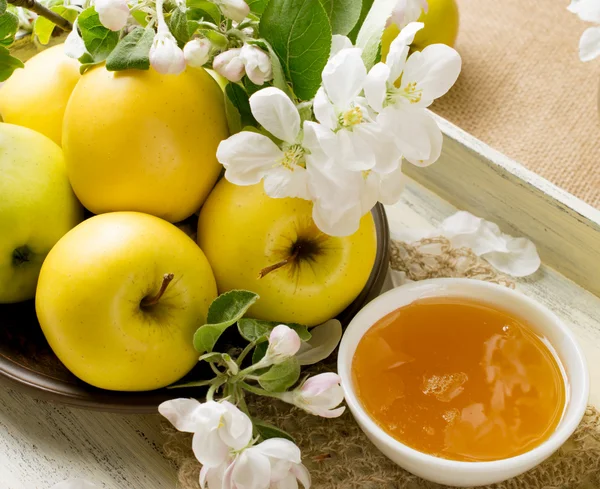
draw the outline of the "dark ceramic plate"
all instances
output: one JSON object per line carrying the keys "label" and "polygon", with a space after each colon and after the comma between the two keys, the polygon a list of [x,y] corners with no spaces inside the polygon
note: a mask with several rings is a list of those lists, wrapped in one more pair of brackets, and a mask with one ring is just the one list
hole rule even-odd
{"label": "dark ceramic plate", "polygon": [[[11,387],[24,391],[35,397],[84,408],[126,413],[155,413],[158,405],[165,400],[175,397],[198,397],[199,389],[158,390],[138,393],[108,391],[93,387],[81,381],[69,372],[52,352],[41,331],[35,313],[34,300],[15,304],[0,304],[0,381]],[[367,284],[353,303],[339,315],[339,319],[345,326],[359,310],[380,293],[386,276],[389,259],[389,232],[387,220],[383,206],[379,204],[372,211],[376,227],[377,237],[377,251],[375,263]],[[202,365],[200,364],[185,378],[198,379],[203,377]]]}

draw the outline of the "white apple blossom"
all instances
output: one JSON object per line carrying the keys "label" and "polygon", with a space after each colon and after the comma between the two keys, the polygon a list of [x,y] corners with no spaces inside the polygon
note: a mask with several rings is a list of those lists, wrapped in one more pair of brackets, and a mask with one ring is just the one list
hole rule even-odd
{"label": "white apple blossom", "polygon": [[278,364],[295,355],[300,348],[302,342],[296,331],[285,325],[282,324],[275,327],[270,333],[268,347],[266,353],[261,362],[267,365]]}
{"label": "white apple blossom", "polygon": [[308,379],[298,388],[291,392],[285,392],[280,396],[281,400],[292,404],[312,414],[327,418],[339,417],[343,414],[345,407],[338,407],[344,398],[343,390],[340,384],[342,379],[335,373],[330,372],[319,374]]}
{"label": "white apple blossom", "polygon": [[369,108],[364,97],[360,96],[367,77],[367,72],[362,57],[362,51],[358,48],[347,48],[341,50],[329,60],[322,73],[323,86],[317,92],[314,102],[314,112],[316,118],[322,126],[330,130],[330,134],[315,133],[323,150],[339,167],[355,171],[370,170],[377,165],[388,172],[394,169],[400,159],[400,155],[391,144],[383,144],[386,136],[374,119],[375,115]]}
{"label": "white apple blossom", "polygon": [[394,23],[401,29],[410,23],[418,20],[423,10],[426,14],[428,10],[428,5],[427,0],[398,0],[392,12],[388,23]]}
{"label": "white apple blossom", "polygon": [[171,422],[177,430],[194,434],[192,442],[192,448],[197,459],[208,469],[217,467],[227,462],[235,452],[242,450],[250,444],[252,437],[252,423],[246,414],[227,401],[216,402],[212,401],[201,403],[193,399],[174,399],[163,403],[158,407],[159,412]]}
{"label": "white apple blossom", "polygon": [[84,55],[87,51],[83,40],[79,33],[77,18],[73,23],[73,27],[71,31],[68,35],[65,41],[64,48],[65,55],[72,58],[77,59]]}
{"label": "white apple blossom", "polygon": [[282,142],[278,145],[268,136],[254,132],[244,131],[236,134],[221,142],[217,150],[217,159],[225,168],[225,178],[236,185],[252,185],[264,180],[265,191],[269,196],[277,198],[288,197],[297,197],[310,200],[306,167],[318,154],[318,148],[307,147],[303,139],[300,116],[296,107],[284,92],[274,87],[269,87],[258,91],[251,96],[249,101],[252,114],[265,130]]}
{"label": "white apple blossom", "polygon": [[234,48],[223,52],[216,56],[213,62],[213,69],[219,74],[228,80],[235,83],[239,82],[243,77],[245,73],[245,66],[243,61],[240,56],[241,48]]}
{"label": "white apple blossom", "polygon": [[332,44],[330,54],[330,59],[340,51],[343,49],[348,49],[353,47],[351,40],[346,36],[336,34],[332,36]]}
{"label": "white apple blossom", "polygon": [[239,56],[244,65],[246,74],[253,83],[257,85],[262,85],[267,81],[272,80],[272,67],[270,58],[263,50],[255,46],[248,44],[244,44],[240,52]]}
{"label": "white apple blossom", "polygon": [[187,65],[196,68],[200,68],[208,62],[212,45],[208,39],[204,38],[193,39],[186,43],[183,49],[184,57]]}
{"label": "white apple blossom", "polygon": [[149,58],[151,66],[158,72],[162,74],[179,74],[185,70],[185,59],[183,51],[178,45],[176,40],[170,31],[164,18],[163,5],[163,0],[156,0],[156,10],[158,27],[149,52]]}
{"label": "white apple blossom", "polygon": [[[581,61],[589,61],[600,56],[600,26],[590,27],[584,31],[580,39],[579,46],[579,54]],[[572,0],[570,5],[567,7],[569,11],[578,15],[581,20],[600,24],[600,2],[596,0]]]}
{"label": "white apple blossom", "polygon": [[[385,63],[380,62],[373,67],[369,73],[365,85],[365,95],[371,107],[378,112],[377,122],[389,131],[399,150],[408,161],[419,166],[426,166],[437,160],[441,152],[442,134],[435,121],[424,108],[429,106],[435,99],[445,94],[457,80],[461,67],[461,58],[453,48],[442,44],[431,45],[407,58],[409,47],[417,31],[423,27],[423,23],[411,23],[404,28],[390,46],[390,51]],[[400,77],[399,88],[395,84]]]}
{"label": "white apple blossom", "polygon": [[214,3],[216,3],[219,7],[224,16],[235,21],[239,23],[243,21],[248,15],[250,11],[248,4],[243,0],[215,0]]}
{"label": "white apple blossom", "polygon": [[95,0],[94,6],[96,11],[98,14],[100,22],[107,28],[113,31],[119,31],[125,27],[129,18],[130,13],[128,5],[126,0]]}

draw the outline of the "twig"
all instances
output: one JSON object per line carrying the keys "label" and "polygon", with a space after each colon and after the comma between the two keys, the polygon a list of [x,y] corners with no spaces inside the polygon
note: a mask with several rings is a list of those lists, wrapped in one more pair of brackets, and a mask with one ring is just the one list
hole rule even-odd
{"label": "twig", "polygon": [[34,0],[7,0],[8,2],[16,7],[23,7],[51,21],[64,31],[68,32],[72,30],[73,26],[68,20]]}

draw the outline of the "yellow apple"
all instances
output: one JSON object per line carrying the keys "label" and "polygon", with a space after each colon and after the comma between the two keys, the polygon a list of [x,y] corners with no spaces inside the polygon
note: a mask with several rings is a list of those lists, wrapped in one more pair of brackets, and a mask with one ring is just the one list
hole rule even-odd
{"label": "yellow apple", "polygon": [[[459,15],[458,6],[455,0],[427,0],[428,4],[428,8],[427,13],[423,12],[417,21],[424,23],[424,27],[417,33],[411,46],[412,50],[419,51],[432,44],[441,43],[453,47],[457,38],[459,27]],[[382,58],[385,62],[389,50],[390,43],[397,37],[399,30],[396,24],[392,24],[385,29],[382,38]]]}
{"label": "yellow apple", "polygon": [[170,223],[150,215],[134,212],[115,212],[92,217],[73,229],[59,241],[46,258],[41,271],[36,296],[36,310],[41,327],[53,351],[70,371],[85,382],[100,388],[125,391],[142,391],[164,387],[180,379],[196,364],[199,357],[192,344],[194,331],[205,323],[209,305],[216,298],[217,292],[214,276],[203,252],[185,233]]}
{"label": "yellow apple", "polygon": [[221,179],[201,209],[198,227],[198,243],[205,253],[214,271],[220,293],[233,289],[246,289],[258,293],[260,298],[248,313],[251,318],[297,323],[314,326],[334,317],[349,305],[361,291],[367,281],[374,263],[376,252],[376,233],[371,213],[363,217],[358,231],[349,237],[331,237],[320,232],[312,220],[312,202],[294,198],[274,199],[266,195],[261,184],[250,186],[237,186]]}
{"label": "yellow apple", "polygon": [[97,67],[84,74],[73,92],[65,113],[63,132],[63,145],[69,178],[76,194],[86,208],[97,214],[114,211],[138,211],[152,214],[172,222],[178,222],[188,217],[198,210],[217,180],[221,169],[216,157],[217,146],[228,134],[222,91],[210,75],[203,69],[190,68],[178,75],[162,75],[153,70],[131,70],[110,73],[103,67]]}
{"label": "yellow apple", "polygon": [[64,45],[60,44],[43,51],[29,59],[25,64],[24,69],[17,69],[0,90],[0,113],[4,122],[25,126],[44,134],[60,145],[64,112],[70,96],[80,77],[78,60],[67,57],[64,53]]}
{"label": "yellow apple", "polygon": [[0,122],[0,303],[16,302],[33,298],[41,265],[48,252],[63,235],[83,219],[83,209],[75,197],[68,180],[61,149],[49,138],[30,129]]}

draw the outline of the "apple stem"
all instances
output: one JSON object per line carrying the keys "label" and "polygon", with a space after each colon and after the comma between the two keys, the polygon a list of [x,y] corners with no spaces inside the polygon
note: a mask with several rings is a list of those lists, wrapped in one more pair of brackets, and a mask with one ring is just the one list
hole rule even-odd
{"label": "apple stem", "polygon": [[168,286],[174,278],[174,273],[168,273],[163,275],[163,281],[160,288],[158,292],[155,296],[149,297],[145,297],[141,302],[141,307],[148,307],[157,304],[165,292]]}
{"label": "apple stem", "polygon": [[277,263],[264,268],[259,272],[258,276],[259,280],[271,272],[280,268],[290,263],[294,262],[298,255],[300,250],[298,248],[287,258]]}

